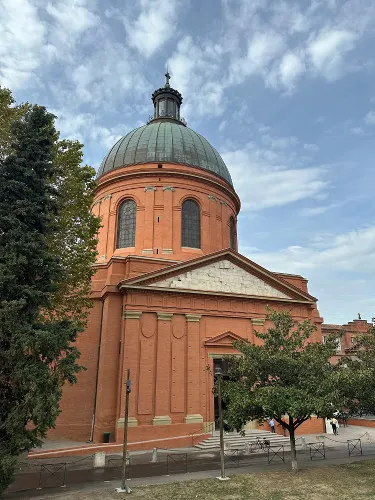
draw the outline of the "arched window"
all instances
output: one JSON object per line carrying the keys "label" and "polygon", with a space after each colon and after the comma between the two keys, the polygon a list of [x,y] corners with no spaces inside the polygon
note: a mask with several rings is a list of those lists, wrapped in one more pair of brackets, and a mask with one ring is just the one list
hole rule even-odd
{"label": "arched window", "polygon": [[201,240],[200,217],[200,208],[198,204],[192,199],[188,199],[183,202],[182,207],[182,247],[201,248]]}
{"label": "arched window", "polygon": [[236,234],[234,217],[232,215],[229,220],[230,238],[230,248],[235,251]]}
{"label": "arched window", "polygon": [[127,199],[120,205],[118,215],[118,223],[117,244],[117,248],[135,247],[136,214],[136,204],[133,200]]}

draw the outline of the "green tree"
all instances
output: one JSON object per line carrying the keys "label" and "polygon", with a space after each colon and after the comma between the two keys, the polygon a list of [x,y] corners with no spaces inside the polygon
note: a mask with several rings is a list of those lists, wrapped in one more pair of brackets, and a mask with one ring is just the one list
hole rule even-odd
{"label": "green tree", "polygon": [[[54,126],[54,117],[42,107],[27,105],[16,107],[7,89],[0,89],[0,100],[4,109],[8,108],[7,119],[0,123],[0,147],[4,154],[0,155],[0,433],[0,493],[11,482],[17,457],[23,451],[38,446],[50,427],[54,425],[57,416],[64,382],[76,382],[76,374],[81,368],[78,363],[79,353],[74,344],[78,334],[83,328],[90,305],[89,294],[90,279],[95,258],[96,234],[101,222],[89,212],[95,191],[94,170],[87,166],[81,167],[82,145],[75,141],[60,141]],[[12,113],[11,108],[17,108],[17,114]]]}
{"label": "green tree", "polygon": [[366,334],[357,336],[355,345],[351,348],[349,353],[339,361],[336,374],[337,380],[337,386],[340,392],[340,396],[343,401],[343,409],[350,415],[375,414],[375,325],[372,325]]}
{"label": "green tree", "polygon": [[20,105],[15,105],[15,101],[10,90],[0,86],[0,162],[9,153],[12,141],[12,128],[15,121],[23,117],[30,107],[29,103],[24,103]]}
{"label": "green tree", "polygon": [[223,382],[223,395],[226,406],[225,415],[230,425],[239,430],[250,420],[256,419],[260,422],[272,418],[289,432],[293,472],[298,470],[295,443],[295,430],[313,415],[320,417],[331,416],[337,404],[338,394],[335,388],[334,368],[328,363],[335,350],[335,342],[331,339],[324,344],[309,341],[316,327],[306,320],[296,325],[289,312],[283,311],[279,312],[270,309],[267,318],[275,325],[265,333],[256,332],[256,337],[262,340],[262,345],[255,345],[247,341],[234,343],[234,347],[240,352],[240,356],[233,355],[228,358],[230,380]]}
{"label": "green tree", "polygon": [[84,326],[87,315],[92,304],[90,297],[90,280],[95,271],[92,265],[95,261],[96,256],[97,236],[100,226],[100,218],[92,214],[90,210],[93,202],[96,187],[95,170],[87,165],[81,166],[83,155],[82,151],[83,145],[77,141],[67,140],[58,140],[55,144],[53,163],[53,176],[52,183],[56,190],[56,195],[57,210],[54,217],[55,231],[50,235],[49,244],[52,253],[59,256],[60,263],[64,272],[51,298],[51,305],[50,314],[55,318],[64,318],[68,316],[77,323],[80,327]]}

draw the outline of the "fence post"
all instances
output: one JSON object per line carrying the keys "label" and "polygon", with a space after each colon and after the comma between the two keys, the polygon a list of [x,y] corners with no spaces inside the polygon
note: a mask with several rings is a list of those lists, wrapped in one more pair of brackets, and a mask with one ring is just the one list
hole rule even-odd
{"label": "fence post", "polygon": [[157,463],[157,448],[153,448],[152,455],[151,463]]}

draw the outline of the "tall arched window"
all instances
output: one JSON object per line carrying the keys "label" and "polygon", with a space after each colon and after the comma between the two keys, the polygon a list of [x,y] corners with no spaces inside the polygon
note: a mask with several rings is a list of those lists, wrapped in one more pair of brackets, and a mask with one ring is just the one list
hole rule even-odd
{"label": "tall arched window", "polygon": [[229,220],[230,238],[230,248],[235,251],[236,234],[234,217],[232,215]]}
{"label": "tall arched window", "polygon": [[135,247],[136,214],[136,203],[132,200],[128,199],[123,201],[119,208],[118,217],[117,248]]}
{"label": "tall arched window", "polygon": [[183,202],[182,207],[182,247],[201,248],[201,240],[200,217],[200,208],[198,204],[192,199],[188,199]]}

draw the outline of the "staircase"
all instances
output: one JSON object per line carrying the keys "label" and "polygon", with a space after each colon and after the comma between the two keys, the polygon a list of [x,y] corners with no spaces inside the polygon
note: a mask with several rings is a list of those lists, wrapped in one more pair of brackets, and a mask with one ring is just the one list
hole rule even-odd
{"label": "staircase", "polygon": [[[224,434],[224,446],[228,449],[245,449],[245,443],[256,443],[258,438],[262,443],[264,439],[269,441],[270,446],[282,445],[287,446],[290,444],[289,437],[284,437],[268,431],[254,430],[246,430],[245,436],[242,436],[238,433],[230,433]],[[194,446],[201,450],[209,450],[218,449],[220,445],[220,440],[219,431],[215,431],[213,436]]]}

